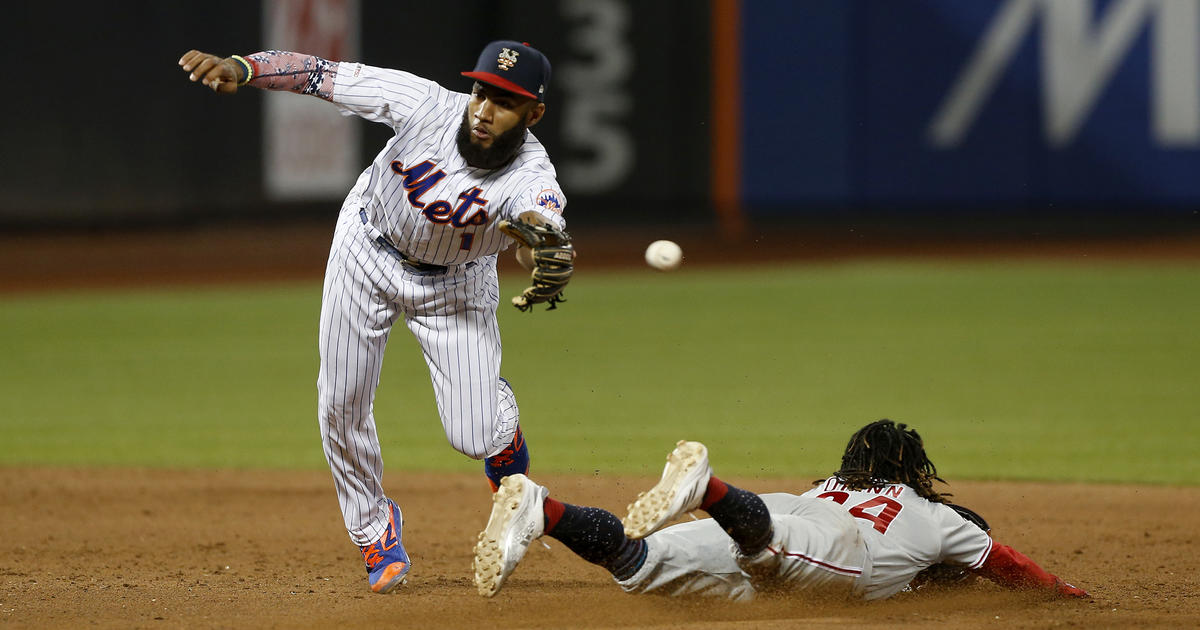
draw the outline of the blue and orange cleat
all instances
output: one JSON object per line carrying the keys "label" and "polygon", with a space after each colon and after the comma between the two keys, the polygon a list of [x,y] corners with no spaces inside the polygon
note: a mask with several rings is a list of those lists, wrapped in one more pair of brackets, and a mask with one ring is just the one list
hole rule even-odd
{"label": "blue and orange cleat", "polygon": [[411,563],[401,541],[403,522],[402,513],[396,504],[389,499],[389,520],[387,529],[378,541],[372,544],[360,547],[365,563],[370,587],[373,592],[384,594],[391,593],[403,582],[411,567]]}

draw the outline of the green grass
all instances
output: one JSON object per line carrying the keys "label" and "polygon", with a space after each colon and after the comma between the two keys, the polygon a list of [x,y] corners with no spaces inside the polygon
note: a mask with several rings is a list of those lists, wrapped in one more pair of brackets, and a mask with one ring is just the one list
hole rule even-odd
{"label": "green grass", "polygon": [[[1200,267],[1192,264],[911,263],[877,262],[784,266],[771,269],[685,270],[673,274],[580,272],[559,311],[523,313],[501,306],[505,375],[514,383],[537,471],[656,474],[674,441],[684,437],[709,442],[716,467],[727,475],[782,476],[825,474],[835,467],[848,434],[870,420],[886,416],[918,427],[943,475],[952,479],[1039,479],[1200,484]],[[323,468],[315,414],[319,283],[252,288],[3,296],[0,317],[0,464],[208,467]],[[452,451],[442,435],[424,362],[406,329],[398,327],[392,339],[375,408],[387,464],[390,469],[474,470],[480,465]],[[509,280],[503,295],[515,293],[520,282]]]}

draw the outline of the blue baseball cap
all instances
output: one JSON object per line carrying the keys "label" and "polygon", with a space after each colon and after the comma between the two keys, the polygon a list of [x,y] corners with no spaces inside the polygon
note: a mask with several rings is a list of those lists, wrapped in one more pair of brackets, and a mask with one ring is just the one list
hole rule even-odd
{"label": "blue baseball cap", "polygon": [[551,75],[551,66],[546,56],[528,44],[509,40],[502,40],[489,43],[479,55],[474,71],[462,72],[463,76],[539,101],[544,101],[545,92]]}

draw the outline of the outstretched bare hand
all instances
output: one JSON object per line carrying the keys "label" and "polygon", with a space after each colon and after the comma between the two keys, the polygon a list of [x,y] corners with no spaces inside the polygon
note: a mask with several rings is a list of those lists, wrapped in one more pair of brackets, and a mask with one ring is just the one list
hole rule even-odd
{"label": "outstretched bare hand", "polygon": [[180,58],[179,63],[183,70],[190,72],[189,79],[194,82],[198,81],[218,93],[231,94],[237,91],[239,79],[239,69],[236,62],[228,58],[224,58],[192,49]]}

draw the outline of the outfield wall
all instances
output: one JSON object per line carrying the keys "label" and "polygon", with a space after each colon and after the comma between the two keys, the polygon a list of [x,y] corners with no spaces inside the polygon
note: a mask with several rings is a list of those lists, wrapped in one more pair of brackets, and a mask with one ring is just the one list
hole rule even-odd
{"label": "outfield wall", "polygon": [[[556,161],[577,223],[772,222],[789,219],[852,220],[865,214],[925,218],[928,210],[959,215],[1062,215],[1086,222],[1093,212],[1132,220],[1194,217],[1200,196],[1200,151],[1200,0],[709,0],[498,0],[483,6],[473,0],[443,0],[436,4],[363,0],[302,0],[260,3],[212,0],[200,17],[186,4],[147,1],[60,7],[44,3],[17,3],[11,10],[15,36],[7,41],[24,72],[3,101],[6,142],[1,143],[0,225],[50,227],[210,221],[252,216],[274,220],[331,213],[358,168],[364,168],[389,134],[387,127],[354,120],[349,137],[324,144],[344,149],[340,165],[280,163],[266,137],[298,126],[279,123],[261,92],[223,99],[189,83],[174,62],[191,46],[224,54],[292,45],[334,50],[375,65],[407,69],[451,87],[468,88],[457,72],[471,67],[480,44],[503,36],[529,40],[555,62],[547,118],[536,130]],[[271,16],[281,5],[291,12],[292,38],[281,37]],[[295,180],[319,182],[297,194]],[[293,183],[272,183],[285,169]]]}

